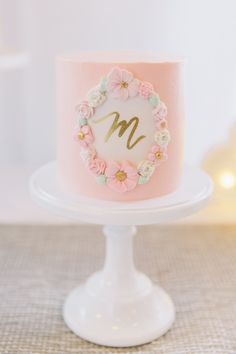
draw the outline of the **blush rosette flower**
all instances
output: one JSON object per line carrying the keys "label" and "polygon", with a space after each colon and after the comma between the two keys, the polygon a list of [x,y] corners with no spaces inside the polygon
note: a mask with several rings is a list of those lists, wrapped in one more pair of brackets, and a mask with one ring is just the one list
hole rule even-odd
{"label": "blush rosette flower", "polygon": [[166,161],[168,157],[166,152],[166,148],[161,147],[158,145],[153,145],[151,149],[149,154],[148,155],[148,159],[154,163],[155,165],[156,166],[160,164],[162,162]]}
{"label": "blush rosette flower", "polygon": [[81,146],[81,147],[86,148],[91,144],[94,140],[93,134],[91,128],[87,125],[85,125],[81,127],[80,130],[75,132],[74,136],[74,140],[79,142]]}
{"label": "blush rosette flower", "polygon": [[160,104],[152,111],[152,115],[155,122],[161,121],[162,120],[166,118],[167,114],[167,109],[166,105],[162,102],[160,102]]}
{"label": "blush rosette flower", "polygon": [[120,98],[124,100],[126,100],[130,97],[134,97],[138,94],[139,88],[139,81],[133,77],[133,74],[126,70],[116,67],[111,70],[112,71],[108,74],[107,81],[107,91],[110,95],[112,97],[116,98]]}
{"label": "blush rosette flower", "polygon": [[145,99],[148,99],[153,92],[153,85],[151,83],[147,82],[141,82],[139,86],[139,95]]}
{"label": "blush rosette flower", "polygon": [[121,163],[119,163],[115,161],[110,161],[107,165],[105,172],[106,178],[107,176],[106,182],[108,187],[116,192],[121,193],[123,193],[131,190],[135,188],[137,184],[139,176],[137,172],[137,169],[133,166],[127,161],[125,161]]}
{"label": "blush rosette flower", "polygon": [[94,108],[92,107],[91,106],[88,101],[85,100],[81,102],[76,106],[76,111],[78,114],[79,118],[84,119],[89,119],[94,113]]}

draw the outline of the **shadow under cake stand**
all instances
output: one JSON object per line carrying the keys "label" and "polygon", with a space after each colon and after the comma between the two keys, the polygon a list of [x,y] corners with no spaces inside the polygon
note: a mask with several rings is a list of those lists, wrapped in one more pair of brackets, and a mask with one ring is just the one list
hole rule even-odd
{"label": "shadow under cake stand", "polygon": [[65,302],[63,310],[63,316],[66,323],[73,332],[82,338],[100,345],[119,347],[124,347],[140,345],[152,341],[167,332],[175,319],[175,310],[171,298],[159,285],[154,285],[147,276],[136,270],[133,260],[133,237],[136,232],[136,225],[156,224],[173,221],[190,215],[205,206],[212,192],[212,182],[206,173],[196,168],[185,167],[181,186],[177,191],[167,196],[143,201],[125,203],[104,201],[78,196],[74,198],[63,193],[57,185],[57,169],[56,162],[52,162],[38,169],[30,178],[30,189],[33,199],[40,205],[53,212],[68,218],[89,223],[105,225],[103,231],[106,237],[106,255],[103,269],[89,277],[87,281],[79,286],[70,293]]}

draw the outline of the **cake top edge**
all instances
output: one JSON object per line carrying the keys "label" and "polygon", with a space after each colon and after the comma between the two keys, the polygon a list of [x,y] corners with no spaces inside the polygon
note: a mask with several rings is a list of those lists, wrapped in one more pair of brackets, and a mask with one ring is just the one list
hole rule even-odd
{"label": "cake top edge", "polygon": [[114,51],[108,52],[99,52],[93,51],[91,52],[79,52],[77,53],[57,55],[56,60],[62,61],[77,62],[105,63],[112,63],[116,64],[121,63],[177,63],[186,62],[186,58],[183,56],[178,56],[171,54],[166,53],[146,52],[130,52],[126,51],[118,52]]}

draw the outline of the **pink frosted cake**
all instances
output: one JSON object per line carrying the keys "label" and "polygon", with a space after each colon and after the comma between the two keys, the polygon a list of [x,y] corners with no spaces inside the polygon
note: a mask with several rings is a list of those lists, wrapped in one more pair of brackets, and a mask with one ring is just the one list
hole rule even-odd
{"label": "pink frosted cake", "polygon": [[183,134],[184,105],[183,92],[183,60],[159,59],[154,55],[145,55],[125,53],[83,53],[76,56],[59,57],[57,61],[57,88],[59,129],[58,130],[58,173],[60,186],[66,191],[71,193],[75,196],[79,194],[100,199],[119,201],[132,201],[158,197],[172,192],[179,186],[182,170]]}

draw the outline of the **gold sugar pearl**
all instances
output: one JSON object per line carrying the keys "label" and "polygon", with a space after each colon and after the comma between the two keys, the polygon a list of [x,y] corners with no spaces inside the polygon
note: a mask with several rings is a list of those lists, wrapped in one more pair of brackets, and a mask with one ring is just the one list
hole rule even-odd
{"label": "gold sugar pearl", "polygon": [[165,128],[166,126],[166,122],[161,122],[161,124],[160,124],[162,128]]}
{"label": "gold sugar pearl", "polygon": [[121,171],[118,171],[115,175],[117,180],[121,182],[123,182],[125,179],[126,181],[127,175],[124,171],[119,170]]}
{"label": "gold sugar pearl", "polygon": [[121,87],[123,88],[127,88],[128,87],[128,83],[124,81],[121,82]]}

